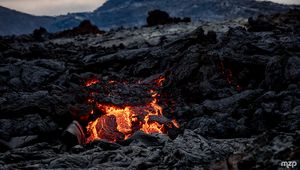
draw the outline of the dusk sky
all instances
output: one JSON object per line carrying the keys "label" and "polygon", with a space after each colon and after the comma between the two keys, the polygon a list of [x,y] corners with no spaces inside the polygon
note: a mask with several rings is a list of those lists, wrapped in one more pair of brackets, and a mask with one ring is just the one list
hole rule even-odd
{"label": "dusk sky", "polygon": [[[55,15],[66,14],[70,12],[79,12],[92,11],[94,10],[103,4],[106,0],[0,0],[0,6],[2,6],[6,7],[27,13],[37,15]],[[300,0],[272,0],[272,1],[280,3],[295,4],[300,4]]]}
{"label": "dusk sky", "polygon": [[94,10],[103,4],[106,0],[0,0],[0,6],[2,6],[20,11],[31,14],[38,15],[55,15],[66,14],[70,12],[79,12],[92,11]]}

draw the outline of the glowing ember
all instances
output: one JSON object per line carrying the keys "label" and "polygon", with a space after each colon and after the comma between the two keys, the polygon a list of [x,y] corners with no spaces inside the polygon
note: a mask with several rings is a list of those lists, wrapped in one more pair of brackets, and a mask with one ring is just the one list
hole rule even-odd
{"label": "glowing ember", "polygon": [[223,60],[222,62],[221,60],[219,70],[223,76],[224,76],[226,80],[229,85],[234,85],[238,91],[241,91],[242,88],[241,87],[235,80],[234,82],[234,78],[233,73],[231,69],[225,68]]}
{"label": "glowing ember", "polygon": [[164,76],[160,76],[159,79],[155,80],[155,81],[157,85],[158,86],[162,86],[164,81],[165,81],[165,77]]}
{"label": "glowing ember", "polygon": [[92,80],[88,80],[85,84],[86,88],[87,87],[91,86],[100,82],[99,80],[95,79],[90,79]]}
{"label": "glowing ember", "polygon": [[179,123],[175,120],[172,120],[173,125],[177,128],[181,128],[180,127]]}
{"label": "glowing ember", "polygon": [[[163,117],[163,111],[162,107],[158,105],[158,99],[159,95],[156,91],[152,90],[150,92],[152,99],[152,101],[147,104],[143,106],[128,106],[120,107],[109,104],[100,103],[96,103],[96,109],[100,110],[103,114],[94,121],[90,122],[87,127],[87,131],[90,135],[86,141],[90,142],[96,139],[104,139],[113,142],[126,139],[132,135],[136,131],[140,130],[146,133],[165,133],[165,126],[172,128],[179,128],[179,124],[175,120],[167,122],[157,121],[157,120],[161,119],[165,121],[167,119]],[[156,86],[161,86],[165,78],[161,76],[159,79],[155,80]],[[92,115],[95,112],[91,112]],[[86,84],[90,84],[90,82]]]}
{"label": "glowing ember", "polygon": [[122,109],[114,106],[109,106],[98,104],[98,109],[102,110],[106,115],[110,116],[114,116],[116,117],[117,127],[118,131],[121,132],[126,135],[126,134],[130,134],[132,131],[132,122],[137,119],[135,119],[135,115],[132,112],[130,107],[128,106]]}
{"label": "glowing ember", "polygon": [[111,80],[107,83],[112,84],[117,82],[115,80]]}

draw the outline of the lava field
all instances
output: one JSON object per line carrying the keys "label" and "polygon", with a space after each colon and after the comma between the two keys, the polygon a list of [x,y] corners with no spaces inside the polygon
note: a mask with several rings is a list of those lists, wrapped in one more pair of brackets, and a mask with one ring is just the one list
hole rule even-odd
{"label": "lava field", "polygon": [[49,33],[44,29],[37,30],[30,35],[0,37],[0,169],[181,169],[244,169],[279,169],[282,161],[294,161],[300,158],[300,10],[290,10],[289,12],[249,19],[244,22],[233,21],[224,23],[182,23],[150,27],[117,29],[106,32],[100,31],[88,23],[83,27],[59,33]]}

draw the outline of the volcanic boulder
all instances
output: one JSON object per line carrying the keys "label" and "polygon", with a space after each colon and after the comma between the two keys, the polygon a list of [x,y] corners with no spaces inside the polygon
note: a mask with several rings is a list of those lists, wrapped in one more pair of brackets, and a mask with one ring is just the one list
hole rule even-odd
{"label": "volcanic boulder", "polygon": [[97,26],[93,25],[89,20],[85,20],[81,22],[78,27],[76,27],[70,30],[66,30],[59,33],[58,32],[58,36],[67,37],[80,35],[91,34],[102,34],[105,32],[100,30],[99,30]]}
{"label": "volcanic boulder", "polygon": [[269,15],[260,15],[256,18],[249,17],[248,21],[249,26],[248,30],[250,31],[257,32],[269,31],[276,30],[280,30],[285,32],[289,32],[293,31],[294,32],[299,31],[299,22],[296,22],[300,20],[300,18],[299,9],[294,9],[284,14],[279,14],[273,15],[267,16]]}
{"label": "volcanic boulder", "polygon": [[152,26],[168,24],[184,22],[191,22],[191,19],[187,17],[183,18],[174,17],[170,17],[168,13],[164,11],[158,10],[152,10],[154,11],[149,11],[148,14],[147,21],[147,25],[151,27]]}
{"label": "volcanic boulder", "polygon": [[38,41],[42,41],[48,38],[49,37],[49,33],[48,32],[44,27],[40,27],[40,28],[34,30],[32,34],[33,38],[37,40]]}

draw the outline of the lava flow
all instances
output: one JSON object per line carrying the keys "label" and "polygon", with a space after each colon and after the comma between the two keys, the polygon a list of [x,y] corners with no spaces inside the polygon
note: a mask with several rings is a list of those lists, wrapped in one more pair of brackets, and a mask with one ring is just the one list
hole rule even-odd
{"label": "lava flow", "polygon": [[[133,135],[134,132],[139,130],[148,133],[165,133],[168,128],[179,128],[179,124],[174,120],[171,121],[164,117],[162,107],[158,103],[158,97],[160,96],[157,91],[153,90],[148,91],[151,95],[151,102],[144,105],[140,106],[129,105],[121,107],[110,104],[104,103],[98,103],[96,100],[96,108],[103,114],[95,120],[90,122],[87,126],[87,131],[89,135],[87,142],[90,142],[96,139],[103,139],[112,142],[114,142],[126,139]],[[160,87],[165,79],[163,75],[154,81],[156,87]],[[91,81],[91,79],[86,85],[87,87],[100,82],[96,80]]]}

